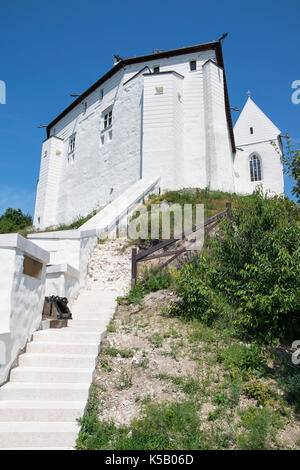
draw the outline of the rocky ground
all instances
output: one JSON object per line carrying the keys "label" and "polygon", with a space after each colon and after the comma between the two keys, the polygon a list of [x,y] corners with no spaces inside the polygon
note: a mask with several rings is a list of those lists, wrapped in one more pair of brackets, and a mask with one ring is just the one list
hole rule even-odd
{"label": "rocky ground", "polygon": [[88,290],[110,290],[118,292],[118,295],[125,295],[128,291],[130,286],[131,268],[131,248],[123,249],[126,244],[126,239],[117,239],[113,240],[107,240],[103,243],[99,243],[95,248],[93,255],[89,264],[86,288]]}

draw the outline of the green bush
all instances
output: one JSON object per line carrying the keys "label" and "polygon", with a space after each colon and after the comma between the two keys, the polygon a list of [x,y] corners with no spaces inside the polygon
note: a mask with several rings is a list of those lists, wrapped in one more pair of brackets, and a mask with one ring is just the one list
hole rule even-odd
{"label": "green bush", "polygon": [[219,316],[223,314],[223,308],[217,297],[221,295],[237,312],[232,323],[240,329],[245,336],[270,343],[300,335],[300,299],[298,286],[300,273],[300,243],[299,208],[285,197],[267,197],[258,192],[250,196],[234,198],[234,207],[231,220],[225,219],[221,224],[218,236],[209,243],[209,256],[200,255],[196,262],[184,266],[176,283],[177,294],[182,298],[177,307],[178,313],[186,317],[196,317],[206,323],[211,323]]}
{"label": "green bush", "polygon": [[264,406],[268,405],[272,405],[274,404],[275,392],[274,392],[266,385],[262,383],[257,381],[253,381],[244,385],[243,390],[247,397],[251,398],[256,400],[258,404]]}
{"label": "green bush", "polygon": [[216,274],[211,277],[212,284],[220,291],[225,292],[226,296],[237,308],[239,313],[238,322],[248,335],[254,335],[262,340],[270,342],[288,336],[291,331],[300,330],[299,312],[300,300],[298,287],[300,271],[300,256],[299,239],[300,235],[299,212],[297,206],[285,198],[276,196],[272,198],[256,193],[252,196],[237,199],[233,212],[232,220],[227,220],[223,223],[221,232],[214,244],[214,259],[216,266]]}
{"label": "green bush", "polygon": [[213,290],[210,286],[206,276],[206,270],[209,266],[205,257],[199,257],[194,263],[186,264],[182,269],[179,277],[176,282],[176,291],[180,298],[179,302],[173,306],[173,311],[178,313],[182,316],[189,319],[196,318],[208,325],[212,323],[217,314],[216,307],[216,303]]}

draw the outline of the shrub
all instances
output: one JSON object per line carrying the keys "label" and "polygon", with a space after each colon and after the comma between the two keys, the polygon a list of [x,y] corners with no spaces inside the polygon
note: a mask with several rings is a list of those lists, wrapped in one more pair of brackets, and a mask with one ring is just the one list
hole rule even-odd
{"label": "shrub", "polygon": [[16,232],[29,226],[32,225],[32,219],[30,215],[24,215],[20,209],[16,210],[17,209],[8,208],[4,214],[0,218],[0,233],[9,233]]}
{"label": "shrub", "polygon": [[244,385],[243,390],[247,397],[255,399],[259,405],[265,406],[268,405],[272,405],[274,404],[275,392],[274,392],[266,385],[262,383],[257,381],[253,381]]}
{"label": "shrub", "polygon": [[200,257],[193,263],[186,264],[182,269],[179,278],[176,282],[176,291],[180,298],[179,302],[173,306],[173,311],[178,313],[185,318],[196,318],[208,325],[211,324],[217,313],[216,310],[216,304],[213,292],[206,277],[206,267],[209,266],[205,257]]}
{"label": "shrub", "polygon": [[300,272],[300,257],[299,238],[300,234],[299,219],[299,211],[295,204],[282,197],[275,197],[271,198],[256,192],[253,196],[237,199],[233,213],[232,221],[227,219],[223,224],[221,233],[214,245],[214,259],[216,266],[216,273],[211,280],[216,288],[226,293],[227,297],[237,306],[239,314],[238,322],[248,334],[270,342],[289,335],[294,329],[300,329],[299,313],[300,301],[298,285]]}
{"label": "shrub", "polygon": [[218,236],[208,244],[207,255],[199,255],[197,260],[183,267],[179,279],[175,279],[177,292],[181,299],[177,307],[177,312],[184,317],[195,317],[207,324],[211,323],[219,316],[227,317],[229,312],[224,302],[220,302],[221,296],[234,310],[234,317],[230,322],[248,337],[254,337],[258,340],[271,343],[300,334],[300,318],[298,313],[300,308],[300,298],[298,286],[300,271],[300,254],[299,241],[300,235],[299,210],[295,204],[283,197],[267,197],[258,192],[250,196],[235,197],[231,220],[225,219],[221,224]]}

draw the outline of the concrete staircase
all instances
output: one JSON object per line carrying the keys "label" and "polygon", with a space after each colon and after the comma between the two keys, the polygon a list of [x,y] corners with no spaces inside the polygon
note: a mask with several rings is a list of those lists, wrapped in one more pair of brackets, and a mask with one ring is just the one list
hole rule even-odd
{"label": "concrete staircase", "polygon": [[115,309],[116,292],[108,292],[100,293],[86,290],[81,293],[72,309],[73,317],[67,328],[42,330],[34,333],[32,342],[28,343],[26,352],[19,357],[19,365],[11,371],[10,381],[0,388],[0,449],[70,449],[74,448],[79,429],[77,421],[84,413],[99,351],[102,338]]}

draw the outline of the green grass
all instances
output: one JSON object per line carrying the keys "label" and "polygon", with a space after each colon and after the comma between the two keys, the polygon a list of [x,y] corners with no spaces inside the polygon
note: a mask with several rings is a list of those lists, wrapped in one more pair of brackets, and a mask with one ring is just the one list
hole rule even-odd
{"label": "green grass", "polygon": [[[70,225],[62,224],[54,228],[49,227],[43,230],[42,229],[42,233],[47,232],[54,232],[59,231],[74,230],[80,228],[80,226],[87,222],[90,219],[95,215],[96,215],[98,211],[96,211],[96,210],[84,217],[78,216]],[[38,233],[39,232],[33,231],[33,226],[30,226],[18,231],[22,236],[26,238],[28,234],[34,233]]]}
{"label": "green grass", "polygon": [[278,430],[282,428],[282,421],[276,412],[267,408],[248,407],[250,408],[240,412],[241,418],[241,426],[244,430],[238,435],[237,441],[239,449],[244,450],[265,450],[270,448],[270,443],[275,440]]}
{"label": "green grass", "polygon": [[49,228],[50,229],[46,228],[44,231],[44,232],[53,231],[61,231],[78,229],[79,227],[85,223],[95,215],[96,215],[97,211],[94,211],[88,215],[84,217],[79,216],[75,221],[68,225],[63,224],[53,229]]}
{"label": "green grass", "polygon": [[118,349],[114,347],[110,346],[107,346],[104,351],[104,354],[112,357],[116,357],[119,355],[123,358],[129,358],[134,356],[134,351],[131,349]]}
{"label": "green grass", "polygon": [[190,376],[185,377],[177,376],[172,376],[168,374],[157,374],[156,377],[157,379],[171,381],[177,388],[181,390],[187,395],[191,397],[195,396],[199,391],[200,389],[199,384],[199,380],[196,379]]}
{"label": "green grass", "polygon": [[152,269],[146,269],[138,279],[136,284],[132,286],[130,291],[126,298],[128,304],[141,305],[144,296],[152,292],[153,292],[169,288],[172,283],[172,277],[170,273],[167,269],[163,269],[157,272]]}
{"label": "green grass", "polygon": [[263,374],[265,370],[264,359],[262,355],[259,347],[254,344],[250,345],[249,347],[245,345],[235,343],[222,350],[219,351],[218,355],[218,359],[222,361],[227,369],[234,375],[240,375],[244,379],[249,378],[249,375],[254,375],[259,376]]}
{"label": "green grass", "polygon": [[154,195],[150,196],[146,204],[147,208],[152,204],[159,204],[165,202],[171,205],[176,204],[182,205],[187,204],[204,204],[205,218],[208,218],[225,209],[226,203],[232,200],[233,196],[232,194],[219,191],[211,191],[207,189],[185,189],[178,191],[168,191],[165,193],[158,196]]}
{"label": "green grass", "polygon": [[153,345],[154,348],[161,348],[163,344],[163,336],[156,332],[157,333],[155,333],[147,338],[149,342]]}
{"label": "green grass", "polygon": [[145,411],[144,418],[133,420],[130,426],[116,427],[113,422],[103,422],[98,421],[94,401],[92,397],[88,410],[80,421],[81,429],[77,442],[77,449],[88,449],[141,450],[164,450],[187,449],[196,449],[201,448],[202,434],[200,430],[200,421],[196,413],[195,415],[193,403],[188,401],[178,404],[172,403],[149,404],[145,406]]}
{"label": "green grass", "polygon": [[275,364],[276,370],[276,377],[279,387],[283,390],[284,394],[284,398],[288,404],[292,406],[297,414],[300,415],[300,372],[299,374],[300,365],[296,365],[292,364],[290,356],[280,358]]}

